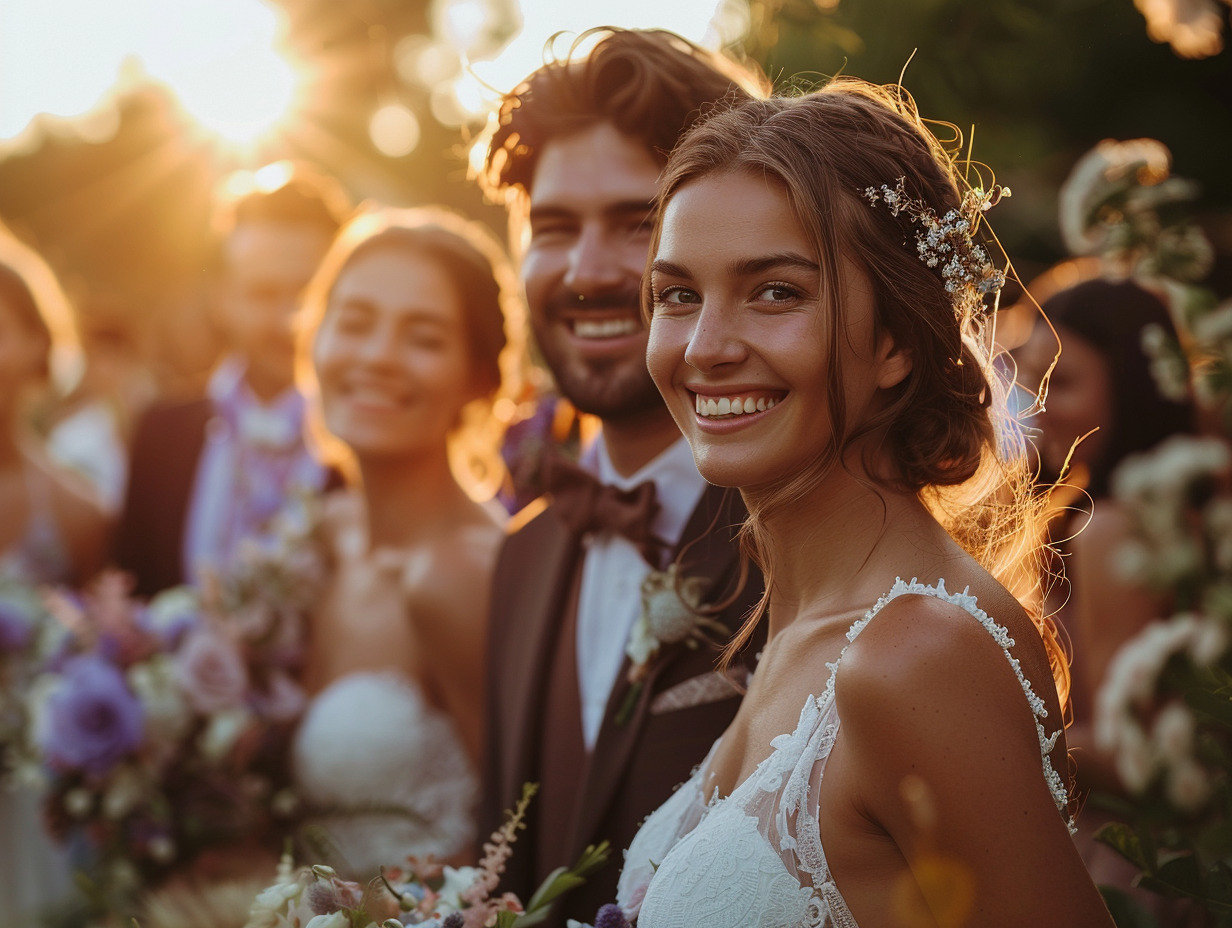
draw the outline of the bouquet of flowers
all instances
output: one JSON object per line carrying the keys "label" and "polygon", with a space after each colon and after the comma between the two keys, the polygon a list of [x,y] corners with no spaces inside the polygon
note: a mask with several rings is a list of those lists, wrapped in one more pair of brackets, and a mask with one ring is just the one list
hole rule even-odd
{"label": "bouquet of flowers", "polygon": [[105,913],[132,913],[141,893],[177,875],[215,876],[226,857],[238,852],[260,853],[275,860],[295,809],[286,761],[290,736],[307,700],[294,677],[302,652],[302,607],[314,593],[320,572],[307,544],[309,521],[285,530],[282,546],[254,547],[240,559],[234,573],[218,576],[201,591],[181,586],[162,592],[146,603],[129,596],[129,578],[118,572],[104,572],[85,591],[54,590],[43,595],[56,642],[27,670],[21,760],[27,772],[37,770],[46,785],[45,811],[54,834],[69,842],[93,906]]}
{"label": "bouquet of flowers", "polygon": [[[1127,642],[1112,660],[1096,698],[1094,725],[1097,745],[1111,756],[1131,800],[1119,809],[1125,824],[1105,825],[1098,837],[1139,868],[1138,886],[1203,908],[1213,925],[1232,925],[1232,574],[1232,304],[1197,284],[1210,269],[1214,254],[1201,229],[1188,220],[1184,206],[1195,196],[1195,186],[1170,176],[1170,153],[1159,141],[1144,139],[1102,143],[1079,163],[1062,193],[1062,224],[1073,250],[1099,255],[1112,270],[1150,282],[1169,293],[1181,336],[1171,341],[1158,329],[1143,332],[1143,345],[1162,393],[1181,397],[1191,389],[1205,411],[1212,435],[1174,437],[1146,454],[1127,459],[1113,476],[1113,494],[1136,523],[1136,536],[1120,553],[1125,574],[1165,595],[1174,609]],[[1122,893],[1105,891],[1118,924],[1150,927],[1155,919]]]}
{"label": "bouquet of flowers", "polygon": [[477,867],[456,868],[409,857],[404,866],[387,868],[366,887],[339,878],[331,868],[319,865],[295,870],[289,857],[283,856],[275,883],[257,895],[246,928],[352,928],[421,926],[425,928],[528,928],[546,918],[551,903],[565,892],[577,886],[608,861],[609,844],[588,847],[573,868],[559,868],[548,876],[526,905],[510,892],[493,897],[536,788],[528,784],[515,808],[508,815],[505,823],[484,845],[484,855]]}

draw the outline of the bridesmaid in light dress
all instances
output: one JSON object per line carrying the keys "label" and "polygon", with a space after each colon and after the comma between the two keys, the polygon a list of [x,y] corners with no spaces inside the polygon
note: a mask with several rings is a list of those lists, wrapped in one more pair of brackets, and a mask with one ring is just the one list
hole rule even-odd
{"label": "bridesmaid in light dress", "polygon": [[324,527],[333,562],[327,589],[311,617],[304,682],[312,698],[293,750],[294,777],[309,811],[301,842],[353,878],[370,879],[381,864],[397,864],[408,852],[473,864],[477,765],[480,761],[488,589],[506,513],[492,498],[503,474],[497,449],[502,429],[492,410],[518,350],[505,316],[513,293],[510,273],[495,238],[476,224],[437,209],[382,210],[361,215],[342,229],[309,291],[302,354],[305,390],[318,412],[327,447],[334,449],[351,485],[326,499]]}

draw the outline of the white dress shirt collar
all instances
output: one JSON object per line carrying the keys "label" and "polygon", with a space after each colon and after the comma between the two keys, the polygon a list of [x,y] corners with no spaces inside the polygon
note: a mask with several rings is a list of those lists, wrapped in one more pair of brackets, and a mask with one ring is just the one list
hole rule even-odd
{"label": "white dress shirt collar", "polygon": [[632,475],[626,477],[617,473],[608,454],[602,431],[598,437],[582,457],[582,466],[596,476],[602,483],[612,485],[622,490],[629,490],[648,480],[654,482],[659,509],[654,521],[654,533],[673,547],[677,544],[706,487],[706,483],[697,470],[690,447],[683,436]]}

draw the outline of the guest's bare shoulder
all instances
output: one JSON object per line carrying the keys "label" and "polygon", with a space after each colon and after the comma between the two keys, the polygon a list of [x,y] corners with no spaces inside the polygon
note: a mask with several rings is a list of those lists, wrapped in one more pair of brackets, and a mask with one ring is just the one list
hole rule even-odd
{"label": "guest's bare shoulder", "polygon": [[486,619],[490,582],[498,551],[505,536],[503,525],[483,504],[467,502],[444,529],[410,550],[403,574],[403,584],[412,607],[412,615],[431,620],[433,616],[453,616],[469,624],[480,616]]}

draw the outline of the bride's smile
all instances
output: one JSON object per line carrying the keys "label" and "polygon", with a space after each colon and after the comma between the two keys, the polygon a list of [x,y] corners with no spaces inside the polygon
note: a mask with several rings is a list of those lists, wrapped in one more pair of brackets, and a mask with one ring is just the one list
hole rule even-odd
{"label": "bride's smile", "polygon": [[[690,181],[668,203],[649,277],[653,311],[647,363],[676,420],[693,447],[700,471],[710,482],[726,486],[752,486],[774,480],[824,456],[848,426],[859,423],[878,402],[877,392],[903,378],[906,361],[887,338],[874,335],[871,289],[850,261],[840,262],[842,279],[835,284],[825,281],[817,248],[796,219],[783,185],[739,170]],[[836,364],[844,373],[845,414],[837,422],[831,412],[835,397],[831,385]],[[830,306],[834,289],[839,291],[837,326]]]}

